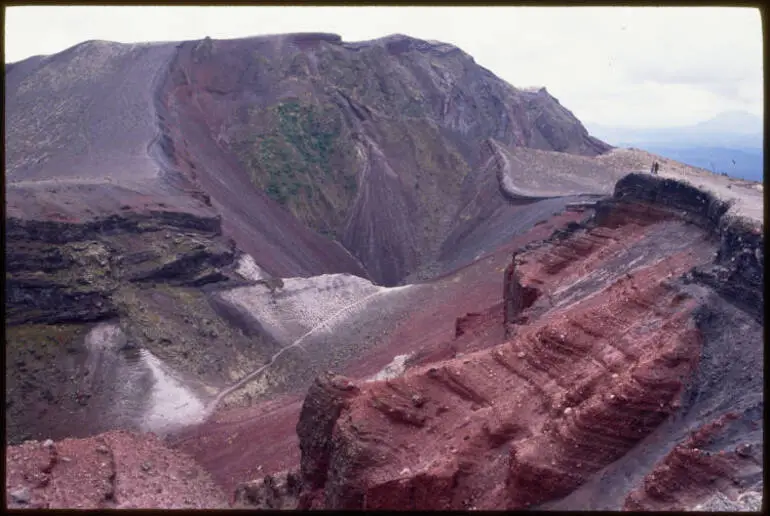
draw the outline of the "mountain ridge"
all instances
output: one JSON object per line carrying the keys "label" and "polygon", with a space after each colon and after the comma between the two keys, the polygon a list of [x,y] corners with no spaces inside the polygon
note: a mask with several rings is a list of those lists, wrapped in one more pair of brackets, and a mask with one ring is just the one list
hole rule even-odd
{"label": "mountain ridge", "polygon": [[[594,156],[610,147],[590,137],[578,120],[543,89],[531,94],[517,90],[476,64],[471,57],[453,46],[396,35],[348,45],[334,35],[309,33],[215,41],[210,39],[172,44],[124,45],[98,41],[74,46],[59,55],[72,58],[68,67],[82,67],[82,92],[88,91],[93,60],[101,60],[108,66],[122,66],[119,61],[133,55],[135,64],[158,77],[158,94],[148,91],[160,116],[160,166],[166,183],[179,184],[182,189],[201,189],[194,184],[202,179],[212,191],[202,197],[228,212],[224,228],[254,255],[260,252],[247,242],[263,240],[245,229],[248,224],[226,206],[237,198],[233,191],[217,193],[215,181],[204,179],[206,168],[239,169],[238,176],[251,176],[252,191],[264,191],[273,201],[283,205],[312,232],[330,235],[356,258],[376,281],[392,285],[434,255],[441,243],[462,176],[444,176],[438,184],[438,169],[468,171],[479,162],[475,141],[493,137],[505,145],[518,145]],[[13,182],[44,172],[46,153],[35,159],[32,147],[19,154],[12,149],[6,161]],[[402,218],[398,235],[388,231],[371,240],[383,225],[367,191],[374,183],[395,210],[388,216],[390,221]],[[83,149],[70,158],[81,174],[91,161],[88,139],[97,136],[87,129],[81,139],[61,135],[69,145]],[[9,90],[22,92],[39,87],[20,77],[24,70],[12,67]],[[181,127],[202,139],[197,146],[207,148],[208,158],[191,156],[202,149],[189,150]],[[26,139],[36,120],[11,121],[8,129]],[[336,71],[361,66],[363,87]],[[390,118],[382,103],[397,102],[407,119]],[[58,60],[50,58],[33,73],[40,82],[51,76],[43,73]],[[178,119],[170,132],[167,120],[179,115],[175,110],[190,110],[186,125]],[[203,171],[191,169],[191,158],[207,162]],[[403,188],[422,188],[420,203]],[[218,134],[209,136],[202,124],[219,125]],[[63,112],[89,123],[73,106]],[[276,274],[291,273],[263,258]],[[407,219],[419,221],[416,232],[405,223]],[[255,133],[252,127],[273,127],[269,132]],[[362,273],[348,258],[348,271]],[[377,249],[382,245],[391,250],[387,258]],[[263,91],[257,102],[249,88]],[[264,207],[259,213],[276,213],[275,207]],[[121,168],[135,167],[135,162],[126,162]],[[33,159],[43,160],[41,171]],[[243,206],[242,214],[255,211]],[[111,155],[126,154],[118,148]],[[439,54],[427,60],[424,54]],[[198,127],[189,125],[197,117]],[[287,86],[280,94],[278,84]]]}
{"label": "mountain ridge", "polygon": [[649,128],[631,128],[604,126],[597,124],[587,124],[593,132],[620,147],[636,147],[702,168],[740,178],[762,182],[763,174],[763,122],[761,118],[744,111],[731,111],[721,113],[709,119],[693,124],[679,127]]}
{"label": "mountain ridge", "polygon": [[710,146],[762,148],[763,122],[762,118],[744,111],[726,111],[696,123],[677,126],[655,127],[632,127],[616,126],[593,123],[586,124],[594,132],[609,140],[614,141],[617,145],[626,144],[638,145],[649,144],[665,145]]}
{"label": "mountain ridge", "polygon": [[[763,321],[762,186],[717,175],[639,150],[615,148],[591,136],[581,122],[543,88],[525,92],[501,80],[453,45],[397,35],[351,44],[331,33],[302,33],[248,38],[141,44],[89,41],[52,56],[6,65],[6,362],[7,492],[14,507],[146,507],[221,506],[225,495],[248,507],[332,505],[363,506],[410,507],[418,499],[451,508],[526,506],[573,494],[617,509],[635,487],[629,506],[652,506],[658,458],[686,471],[693,444],[676,433],[713,424],[728,408],[738,412],[739,437],[717,441],[755,492],[755,452],[733,452],[734,445],[762,448],[759,336]],[[618,464],[636,475],[606,496],[592,491],[604,468]],[[703,485],[666,486],[674,500],[703,500]],[[664,436],[642,465],[632,457],[646,449],[632,430]],[[714,465],[719,487],[704,492],[734,494],[722,485],[738,478],[722,461]],[[78,500],[66,491],[90,478],[103,480],[105,487],[84,492]],[[694,395],[699,401],[684,427],[676,416]],[[605,401],[598,384],[617,387],[617,400]],[[538,489],[527,487],[540,472],[552,480]],[[410,446],[432,464],[409,463]],[[654,160],[661,163],[659,178],[645,173]],[[559,457],[546,455],[549,444],[565,451]],[[681,377],[700,363],[696,381]]]}

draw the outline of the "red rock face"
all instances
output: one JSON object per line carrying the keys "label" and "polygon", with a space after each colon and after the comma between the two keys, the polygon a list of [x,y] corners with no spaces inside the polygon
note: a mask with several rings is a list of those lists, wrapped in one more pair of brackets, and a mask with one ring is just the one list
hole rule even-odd
{"label": "red rock face", "polygon": [[[545,241],[519,240],[437,281],[430,292],[434,295],[403,320],[379,349],[347,367],[348,380],[333,376],[321,378],[307,396],[298,427],[302,452],[301,468],[287,467],[303,477],[299,508],[527,508],[569,494],[606,466],[624,456],[679,409],[682,392],[697,366],[703,342],[692,313],[699,303],[673,281],[697,265],[711,262],[717,242],[666,207],[627,202],[599,211],[595,226],[562,228]],[[522,292],[537,293],[521,302],[520,321],[512,338],[504,337],[505,301],[499,295],[512,249],[523,248],[517,272]],[[367,384],[351,380],[371,376],[398,354],[414,352],[405,376]],[[262,483],[250,488],[256,498],[273,500],[281,490]],[[278,436],[280,428],[265,416],[251,423]],[[211,453],[201,447],[200,458],[208,463]],[[249,451],[252,462],[269,454]],[[272,472],[287,468],[286,464],[267,466]]]}
{"label": "red rock face", "polygon": [[[522,254],[521,285],[537,285],[543,296],[522,314],[543,314],[517,329],[516,336],[505,344],[410,369],[403,377],[351,387],[348,396],[337,400],[339,409],[324,411],[324,426],[331,432],[300,435],[306,488],[301,507],[321,503],[324,508],[483,509],[522,508],[568,494],[595,472],[622,456],[677,409],[682,388],[697,364],[701,340],[690,315],[697,303],[666,281],[709,259],[714,247],[699,235],[690,235],[691,244],[663,260],[639,256],[639,268],[611,270],[614,262],[657,238],[670,237],[681,224],[660,211],[631,205],[632,219],[619,212],[598,227]],[[570,299],[570,286],[576,293],[593,270],[607,273],[576,303]],[[461,338],[483,315],[460,319]],[[319,395],[311,391],[305,402],[307,415]]]}

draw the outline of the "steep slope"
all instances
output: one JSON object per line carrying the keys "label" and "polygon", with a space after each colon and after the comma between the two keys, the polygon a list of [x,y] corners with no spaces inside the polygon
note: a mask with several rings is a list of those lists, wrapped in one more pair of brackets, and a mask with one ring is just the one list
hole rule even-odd
{"label": "steep slope", "polygon": [[[398,36],[362,43],[343,43],[337,35],[304,34],[221,41],[190,42],[182,44],[164,86],[164,101],[182,169],[206,185],[237,161],[242,174],[272,198],[282,204],[309,227],[337,239],[359,259],[374,282],[391,286],[435,255],[451,227],[463,181],[481,162],[480,145],[489,138],[511,145],[593,156],[610,147],[590,137],[577,119],[544,91],[533,93],[517,90],[474,63],[472,58],[453,46]],[[238,204],[238,194],[227,196],[227,204]],[[187,141],[200,142],[204,136],[211,141],[187,147]],[[258,251],[242,246],[259,260]]]}
{"label": "steep slope", "polygon": [[[127,211],[159,210],[211,215],[218,213],[211,205],[210,194],[196,187],[175,165],[175,144],[164,131],[164,115],[158,103],[158,93],[177,50],[174,44],[127,45],[91,40],[61,53],[14,66],[6,73],[6,164],[8,216],[39,220],[58,219],[72,221],[89,220]],[[338,245],[307,230],[276,204],[266,199],[258,216],[251,212],[252,237],[258,234],[257,246],[264,238],[274,243],[269,248],[271,260],[283,266],[277,273],[300,275],[347,271],[362,274],[360,266]],[[261,194],[248,183],[237,183],[238,176],[223,176],[219,180],[234,192],[246,191],[257,199]],[[208,139],[202,137],[195,145],[205,145]],[[226,174],[228,167],[220,167],[220,173]]]}
{"label": "steep slope", "polygon": [[[345,363],[367,349],[354,339],[380,340],[388,325],[420,298],[408,293],[378,296],[358,305],[358,293],[398,283],[422,265],[425,278],[466,264],[512,233],[525,231],[568,201],[559,199],[514,206],[500,191],[500,175],[480,161],[480,142],[493,137],[501,142],[592,155],[607,147],[589,137],[578,121],[545,93],[523,93],[496,78],[456,47],[399,36],[357,44],[342,43],[338,37],[310,34],[217,41],[125,45],[104,41],[87,41],[56,55],[32,58],[6,67],[6,241],[7,371],[7,425],[12,443],[31,438],[82,436],[115,428],[163,431],[203,418],[221,394],[265,367],[266,373],[225,399],[225,404],[304,387],[322,368]],[[469,204],[496,207],[496,225],[457,214],[457,197],[478,181],[486,191]],[[271,181],[275,171],[301,175],[303,189],[283,199]],[[327,304],[313,275],[355,274],[329,288],[330,296],[351,302]],[[335,314],[334,325],[362,328],[345,340],[315,319]],[[501,222],[513,206],[523,218],[500,235]],[[464,241],[448,240],[450,251],[444,258],[445,240],[462,218]],[[275,296],[265,279],[275,276],[292,278]],[[166,400],[179,394],[189,401],[184,409],[169,411]],[[246,259],[263,272],[258,280],[239,270]],[[292,307],[295,301],[318,303],[316,315]],[[305,332],[301,347],[287,348]],[[316,293],[295,297],[293,293],[307,290]]]}
{"label": "steep slope", "polygon": [[[754,309],[740,308],[748,298],[755,301],[762,291],[761,225],[725,214],[728,205],[683,183],[632,175],[618,183],[613,201],[600,203],[593,221],[552,242],[536,244],[523,254],[522,283],[537,286],[539,295],[513,339],[501,345],[415,367],[397,378],[365,384],[330,373],[318,379],[305,399],[297,428],[302,456],[296,482],[301,486],[285,492],[281,503],[320,508],[482,509],[521,508],[571,495],[569,500],[549,507],[682,509],[706,502],[718,492],[729,498],[762,490],[759,457],[762,441],[762,319]],[[740,291],[711,290],[707,276],[739,272],[755,280]],[[259,484],[239,489],[244,503]]]}
{"label": "steep slope", "polygon": [[129,45],[98,41],[85,42],[57,55],[31,59],[6,68],[6,124],[10,144],[6,159],[9,182],[8,206],[24,217],[93,218],[128,208],[215,211],[223,216],[223,231],[273,275],[286,276],[348,271],[388,286],[435,259],[458,214],[456,207],[465,178],[484,163],[482,146],[490,137],[504,146],[519,146],[593,157],[610,147],[590,137],[578,120],[545,91],[520,91],[502,81],[454,46],[399,35],[363,43],[343,43],[337,35],[301,34],[222,41]]}

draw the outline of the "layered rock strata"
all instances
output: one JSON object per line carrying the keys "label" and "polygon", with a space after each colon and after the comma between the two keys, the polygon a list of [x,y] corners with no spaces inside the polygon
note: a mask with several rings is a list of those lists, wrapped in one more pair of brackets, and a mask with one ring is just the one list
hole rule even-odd
{"label": "layered rock strata", "polygon": [[[614,199],[598,204],[596,218],[584,228],[575,227],[554,241],[533,245],[525,252],[520,283],[540,287],[542,296],[526,311],[530,323],[521,326],[514,339],[503,345],[408,370],[403,376],[366,384],[331,374],[318,379],[305,401],[298,426],[302,454],[300,507],[335,508],[483,509],[528,507],[569,494],[607,465],[622,457],[676,412],[698,366],[702,340],[695,315],[699,302],[675,281],[697,266],[707,267],[722,239],[728,239],[736,223],[723,220],[728,207],[714,198],[676,182],[632,175],[617,184]],[[602,255],[606,257],[589,272],[581,262]],[[686,442],[672,452],[669,463],[688,451]],[[740,241],[762,242],[748,232]],[[656,244],[666,255],[650,253]],[[675,241],[687,233],[689,242]]]}

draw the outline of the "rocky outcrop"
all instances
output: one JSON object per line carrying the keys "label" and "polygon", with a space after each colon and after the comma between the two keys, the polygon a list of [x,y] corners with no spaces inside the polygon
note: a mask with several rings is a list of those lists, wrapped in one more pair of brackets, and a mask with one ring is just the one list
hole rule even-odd
{"label": "rocky outcrop", "polygon": [[[664,419],[682,386],[678,379],[690,368],[696,342],[685,331],[673,329],[684,321],[667,324],[672,348],[662,349],[646,344],[624,349],[635,365],[619,379],[612,378],[617,366],[578,381],[585,370],[583,360],[593,361],[591,347],[583,337],[560,340],[567,328],[546,328],[503,347],[411,371],[404,377],[364,386],[325,436],[315,435],[315,442],[332,443],[328,448],[308,448],[300,433],[303,462],[314,475],[303,479],[309,489],[317,485],[326,464],[325,484],[310,497],[326,508],[391,508],[426,509],[523,507],[569,492],[601,465],[620,456]],[[678,358],[669,366],[659,365],[641,366],[660,353]],[[662,307],[672,298],[659,292],[644,299],[660,299]],[[534,415],[543,410],[546,419]],[[313,393],[305,401],[312,404]]]}
{"label": "rocky outcrop", "polygon": [[20,445],[6,447],[6,494],[9,508],[84,509],[143,508],[173,509],[178,508],[224,508],[228,506],[227,498],[206,473],[191,458],[180,452],[169,449],[154,435],[141,435],[118,431],[86,439],[66,439],[62,441],[28,441]]}
{"label": "rocky outcrop", "polygon": [[461,317],[458,317],[455,322],[455,337],[460,337],[465,334],[468,329],[473,327],[475,322],[483,315],[480,313],[471,312]]}
{"label": "rocky outcrop", "polygon": [[31,278],[7,278],[6,283],[6,302],[10,308],[8,312],[8,320],[11,324],[34,323],[65,323],[98,321],[117,315],[117,308],[110,299],[109,292],[91,290],[75,287],[67,283],[59,283]]}
{"label": "rocky outcrop", "polygon": [[318,378],[308,391],[297,426],[297,433],[300,438],[302,457],[300,468],[301,477],[311,491],[325,485],[334,443],[332,433],[338,418],[345,405],[347,399],[356,394],[360,390],[350,380],[330,373]]}
{"label": "rocky outcrop", "polygon": [[516,254],[514,254],[510,263],[504,272],[503,290],[504,310],[504,324],[507,326],[516,322],[521,312],[524,308],[524,298],[523,287],[521,284],[521,274],[516,271],[517,264],[516,259]]}
{"label": "rocky outcrop", "polygon": [[117,316],[120,311],[112,298],[121,282],[152,281],[191,286],[227,280],[221,269],[233,264],[235,249],[217,238],[221,231],[220,220],[195,217],[189,214],[165,212],[149,216],[129,214],[80,223],[27,220],[12,218],[6,219],[6,293],[7,321],[11,324],[36,323],[80,323],[102,320]]}
{"label": "rocky outcrop", "polygon": [[109,235],[121,233],[140,233],[167,230],[174,230],[178,231],[191,230],[214,236],[221,234],[221,218],[201,216],[183,212],[158,211],[145,214],[130,212],[111,215],[100,219],[77,222],[67,222],[52,220],[26,219],[10,217],[5,220],[6,238],[12,241],[38,241],[55,244],[60,244],[93,239],[94,235]]}
{"label": "rocky outcrop", "polygon": [[[589,136],[579,121],[544,90],[532,93],[516,89],[476,64],[470,56],[450,45],[397,35],[363,43],[346,43],[330,35],[304,34],[223,41],[189,42],[182,44],[163,81],[158,108],[173,144],[176,167],[212,195],[213,203],[226,214],[228,228],[244,250],[255,256],[272,274],[287,275],[265,250],[250,243],[262,238],[247,228],[257,222],[243,219],[245,212],[267,212],[276,203],[282,205],[308,228],[337,240],[359,261],[368,276],[378,284],[393,286],[418,267],[434,261],[443,242],[450,234],[466,177],[485,164],[479,148],[491,137],[504,146],[520,146],[592,157],[611,147]],[[223,170],[232,184],[238,177],[247,178],[271,200],[245,198],[246,183],[238,191],[221,188]]]}
{"label": "rocky outcrop", "polygon": [[[683,395],[698,366],[702,340],[695,312],[699,302],[671,280],[711,261],[718,243],[708,235],[718,234],[726,211],[718,201],[680,184],[659,182],[657,178],[632,177],[618,185],[615,198],[599,203],[596,218],[526,250],[523,271],[506,270],[505,292],[518,296],[510,301],[523,311],[521,284],[536,284],[542,291],[529,310],[527,322],[519,327],[515,338],[504,345],[408,370],[403,376],[361,385],[336,376],[339,387],[330,388],[331,374],[308,392],[298,427],[302,457],[303,507],[416,509],[523,508],[565,496],[583,484],[605,466],[621,458],[681,408]],[[679,472],[678,457],[695,457],[686,442],[671,453],[668,468]],[[479,315],[470,314],[455,324],[460,337]],[[661,261],[649,254],[654,248],[671,254]],[[689,243],[677,241],[690,223]],[[586,270],[588,259],[602,260]],[[711,470],[704,462],[706,484]],[[643,507],[642,503],[630,501],[629,507]]]}
{"label": "rocky outcrop", "polygon": [[617,183],[613,200],[600,202],[597,207],[597,219],[618,216],[617,205],[619,201],[644,203],[640,208],[630,208],[633,212],[626,212],[625,218],[651,216],[654,210],[663,210],[676,213],[687,221],[707,230],[711,236],[720,242],[714,262],[695,268],[687,278],[705,284],[759,319],[763,317],[764,303],[763,291],[764,236],[762,223],[729,212],[731,205],[713,194],[699,189],[686,182],[640,174],[629,174]]}
{"label": "rocky outcrop", "polygon": [[538,296],[539,292],[536,288],[522,285],[522,281],[521,274],[516,271],[518,264],[515,252],[512,261],[504,271],[503,292],[504,319],[503,322],[507,333],[512,335],[513,329],[513,325],[525,322],[520,313],[525,309],[533,305]]}
{"label": "rocky outcrop", "polygon": [[[170,212],[147,214],[127,210],[118,216],[77,222],[31,220],[11,217],[6,220],[6,359],[10,365],[6,371],[6,426],[11,444],[35,437],[83,437],[115,428],[138,430],[158,424],[158,417],[151,416],[159,384],[167,388],[163,371],[154,369],[159,361],[181,374],[199,379],[197,396],[206,395],[199,385],[226,381],[245,364],[261,363],[273,347],[264,335],[245,335],[225,317],[220,317],[207,299],[212,291],[249,283],[234,272],[239,254],[232,241],[222,237],[220,218]],[[104,322],[119,335],[113,340],[101,333]],[[174,418],[166,407],[163,417]],[[221,340],[228,345],[211,345]]]}
{"label": "rocky outcrop", "polygon": [[734,217],[727,215],[720,220],[718,231],[720,244],[714,264],[693,270],[690,277],[694,280],[710,287],[751,314],[758,321],[763,321],[764,315],[764,238],[763,227],[744,218]]}
{"label": "rocky outcrop", "polygon": [[680,216],[708,230],[714,230],[729,208],[729,204],[721,199],[686,182],[637,173],[627,175],[616,183],[612,201],[601,203],[596,216],[600,218],[605,214],[604,206],[615,206],[619,202],[640,202],[658,209],[672,210]]}
{"label": "rocky outcrop", "polygon": [[236,488],[235,493],[234,507],[238,508],[259,509],[292,510],[297,509],[300,495],[301,484],[299,475],[295,472],[284,472],[273,475],[269,475],[259,480],[242,484]]}

